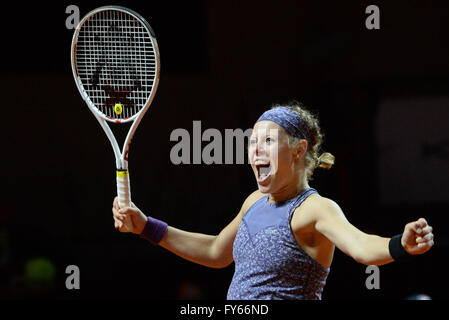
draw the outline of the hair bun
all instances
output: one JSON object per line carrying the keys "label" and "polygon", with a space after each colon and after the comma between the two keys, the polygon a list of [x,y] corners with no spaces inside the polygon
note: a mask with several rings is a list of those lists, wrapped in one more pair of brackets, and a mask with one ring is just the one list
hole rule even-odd
{"label": "hair bun", "polygon": [[335,157],[331,154],[326,152],[326,153],[321,154],[319,158],[318,157],[318,162],[317,166],[321,168],[328,169],[332,168],[332,165],[333,167],[335,161]]}

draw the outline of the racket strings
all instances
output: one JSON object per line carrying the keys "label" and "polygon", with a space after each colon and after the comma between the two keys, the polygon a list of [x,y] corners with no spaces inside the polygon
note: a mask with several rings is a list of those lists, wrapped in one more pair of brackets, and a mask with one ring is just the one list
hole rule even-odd
{"label": "racket strings", "polygon": [[98,110],[111,119],[127,119],[138,113],[145,105],[151,94],[156,77],[157,65],[155,49],[150,34],[141,21],[137,20],[134,16],[124,12],[115,10],[104,10],[96,13],[85,21],[80,30],[75,54],[78,74],[86,93]]}

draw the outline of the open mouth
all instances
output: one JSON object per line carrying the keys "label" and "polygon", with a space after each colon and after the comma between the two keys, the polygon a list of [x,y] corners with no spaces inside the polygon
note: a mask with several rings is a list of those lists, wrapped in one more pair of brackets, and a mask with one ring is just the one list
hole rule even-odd
{"label": "open mouth", "polygon": [[257,179],[259,182],[263,182],[264,181],[270,176],[271,170],[271,165],[270,163],[266,163],[256,162],[257,175]]}

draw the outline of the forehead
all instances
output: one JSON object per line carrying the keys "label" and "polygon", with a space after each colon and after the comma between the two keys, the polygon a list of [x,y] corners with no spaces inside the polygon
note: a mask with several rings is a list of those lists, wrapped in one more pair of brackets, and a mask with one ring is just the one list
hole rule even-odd
{"label": "forehead", "polygon": [[263,135],[276,134],[280,136],[286,134],[286,132],[281,126],[274,122],[265,120],[256,123],[253,128],[252,135]]}

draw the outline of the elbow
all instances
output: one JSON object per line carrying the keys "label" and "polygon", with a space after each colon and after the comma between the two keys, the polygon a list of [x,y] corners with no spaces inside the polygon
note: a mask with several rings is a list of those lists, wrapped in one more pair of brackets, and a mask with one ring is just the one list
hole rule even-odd
{"label": "elbow", "polygon": [[384,251],[385,243],[383,239],[377,236],[367,236],[359,242],[359,244],[352,255],[353,258],[359,263],[368,266],[374,265],[379,266],[386,264],[392,261],[392,260],[389,254]]}
{"label": "elbow", "polygon": [[356,258],[358,259],[354,259],[359,263],[368,266],[381,266],[388,263],[388,262],[377,260],[373,260],[361,258]]}
{"label": "elbow", "polygon": [[353,256],[353,258],[356,262],[367,266],[372,265],[374,264],[371,262],[362,255],[356,255],[358,256]]}
{"label": "elbow", "polygon": [[352,255],[353,259],[358,263],[368,266],[373,266],[371,265],[379,266],[388,263],[380,259],[376,259],[376,257],[368,252],[366,251],[360,251]]}
{"label": "elbow", "polygon": [[232,247],[223,246],[218,240],[218,238],[216,235],[213,240],[209,249],[208,258],[208,266],[212,268],[220,269],[228,267],[233,261]]}
{"label": "elbow", "polygon": [[392,259],[384,260],[386,259],[379,259],[363,257],[356,257],[358,258],[353,258],[359,263],[368,266],[381,266],[389,263],[393,261]]}
{"label": "elbow", "polygon": [[233,260],[232,258],[230,261],[225,261],[220,264],[220,268],[226,268],[232,264]]}
{"label": "elbow", "polygon": [[361,249],[362,248],[358,248],[352,252],[351,253],[351,257],[358,263],[365,265],[371,265],[373,264],[371,260],[367,256],[366,251]]}
{"label": "elbow", "polygon": [[231,261],[214,261],[210,263],[207,266],[211,268],[218,269],[222,269],[227,267],[233,262]]}
{"label": "elbow", "polygon": [[357,244],[356,246],[352,248],[351,256],[356,262],[367,266],[376,264],[373,260],[373,256],[371,252],[371,248],[369,244],[370,242],[370,236],[368,235],[363,234],[363,236],[360,236],[357,240]]}
{"label": "elbow", "polygon": [[213,268],[215,268],[220,269],[225,268],[232,264],[233,260],[233,258],[231,257],[224,257],[220,259],[216,259],[214,262]]}

